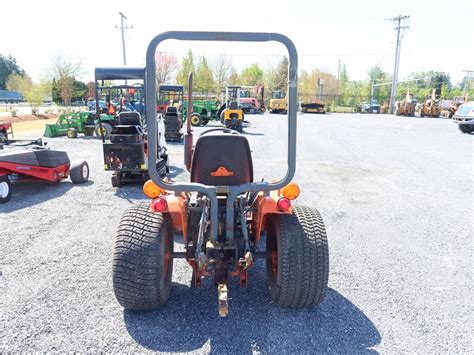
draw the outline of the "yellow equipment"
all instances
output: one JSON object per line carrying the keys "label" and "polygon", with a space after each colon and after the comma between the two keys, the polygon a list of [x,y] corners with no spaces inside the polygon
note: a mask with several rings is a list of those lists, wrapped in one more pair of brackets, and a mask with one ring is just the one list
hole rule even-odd
{"label": "yellow equipment", "polygon": [[427,96],[425,99],[424,103],[422,104],[420,113],[420,117],[428,116],[429,117],[439,117],[441,112],[441,107],[439,99],[437,99],[435,93],[435,89],[433,89],[432,92],[431,96]]}
{"label": "yellow equipment", "polygon": [[397,101],[395,115],[400,116],[408,116],[413,117],[415,114],[416,102],[413,98],[413,97],[409,92],[407,89],[407,93],[403,100],[399,101]]}
{"label": "yellow equipment", "polygon": [[286,114],[287,112],[287,100],[286,96],[283,91],[279,90],[275,91],[272,91],[272,98],[270,99],[269,108],[269,112],[272,113],[280,113]]}

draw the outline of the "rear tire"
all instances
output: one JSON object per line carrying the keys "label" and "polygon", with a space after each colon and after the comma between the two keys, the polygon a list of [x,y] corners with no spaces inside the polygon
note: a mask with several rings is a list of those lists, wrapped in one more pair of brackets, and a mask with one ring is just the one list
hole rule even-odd
{"label": "rear tire", "polygon": [[172,271],[173,261],[172,255],[173,249],[173,236],[170,217],[166,214],[150,212],[149,203],[143,203],[133,206],[126,210],[121,219],[113,246],[113,253],[112,272],[114,292],[117,300],[126,310],[151,310],[159,308],[168,300],[171,288]]}
{"label": "rear tire", "polygon": [[70,177],[71,181],[75,184],[79,184],[87,182],[89,178],[89,167],[87,162],[85,161],[75,161],[71,163],[70,168]]}
{"label": "rear tire", "polygon": [[[102,123],[102,127],[104,134],[104,139],[109,139],[109,137],[113,129],[112,130],[112,126],[108,123]],[[97,137],[102,138],[102,137],[99,124],[97,124],[95,128],[95,133]]]}
{"label": "rear tire", "polygon": [[0,176],[0,204],[8,202],[10,200],[12,193],[12,186],[8,176]]}
{"label": "rear tire", "polygon": [[273,215],[268,221],[266,241],[267,252],[271,257],[266,259],[267,267],[267,279],[270,295],[274,302],[285,308],[305,308],[320,303],[324,298],[328,283],[329,259],[328,244],[324,224],[318,211],[307,207],[293,206],[293,215]]}

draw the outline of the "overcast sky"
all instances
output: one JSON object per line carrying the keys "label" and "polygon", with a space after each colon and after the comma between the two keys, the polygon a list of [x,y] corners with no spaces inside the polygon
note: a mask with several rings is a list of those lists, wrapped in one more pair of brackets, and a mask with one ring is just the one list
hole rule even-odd
{"label": "overcast sky", "polygon": [[[23,69],[37,81],[51,62],[51,57],[59,52],[67,56],[82,60],[85,72],[81,80],[86,81],[93,79],[93,68],[101,66],[120,66],[123,62],[120,30],[114,27],[120,24],[119,10],[128,17],[127,24],[134,28],[126,31],[127,66],[144,66],[146,49],[151,39],[159,33],[172,30],[277,32],[284,34],[294,41],[299,54],[299,69],[310,71],[316,67],[337,74],[338,60],[345,65],[351,79],[366,79],[368,67],[378,65],[385,71],[393,72],[396,33],[393,24],[385,19],[400,15],[410,15],[409,28],[403,38],[399,79],[403,78],[413,71],[434,70],[449,72],[454,85],[464,77],[462,70],[474,70],[473,29],[473,2],[466,0],[420,0],[314,1],[310,0],[236,1],[159,1],[147,0],[82,1],[17,0],[3,2],[0,20],[0,54],[12,54]],[[257,62],[265,69],[269,64],[276,63],[286,51],[279,45],[210,44],[167,41],[158,50],[175,53],[179,59],[190,47],[194,53],[208,56],[212,60],[217,54],[228,54],[239,71],[247,65]]]}

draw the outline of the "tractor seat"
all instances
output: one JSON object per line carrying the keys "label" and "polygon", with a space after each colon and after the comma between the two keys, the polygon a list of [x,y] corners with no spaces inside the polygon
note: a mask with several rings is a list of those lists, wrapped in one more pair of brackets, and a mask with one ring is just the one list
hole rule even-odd
{"label": "tractor seat", "polygon": [[141,117],[139,113],[137,112],[121,112],[119,115],[118,121],[119,125],[121,125],[142,126]]}
{"label": "tractor seat", "polygon": [[229,104],[229,109],[232,110],[236,110],[238,109],[238,105],[237,101],[231,101]]}
{"label": "tractor seat", "polygon": [[165,115],[168,116],[178,116],[178,112],[176,107],[174,106],[168,106],[166,110],[166,111]]}
{"label": "tractor seat", "polygon": [[253,182],[253,166],[251,153],[248,141],[244,136],[224,133],[219,132],[202,136],[197,140],[194,150],[191,168],[191,182],[195,182],[213,186],[235,186],[247,183]]}

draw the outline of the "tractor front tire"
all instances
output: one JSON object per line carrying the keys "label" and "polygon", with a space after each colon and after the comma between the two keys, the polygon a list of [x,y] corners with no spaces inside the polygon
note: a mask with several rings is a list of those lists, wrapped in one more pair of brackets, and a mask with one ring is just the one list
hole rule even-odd
{"label": "tractor front tire", "polygon": [[0,204],[6,203],[10,200],[12,193],[12,188],[11,183],[8,177],[9,176],[3,175],[5,176],[0,176]]}
{"label": "tractor front tire", "polygon": [[73,139],[73,138],[77,138],[78,136],[78,130],[75,128],[69,128],[67,131],[67,137]]}
{"label": "tractor front tire", "polygon": [[75,184],[79,184],[87,182],[89,178],[89,167],[87,162],[85,161],[73,161],[70,166],[70,177],[71,181]]}
{"label": "tractor front tire", "polygon": [[167,214],[155,213],[150,211],[149,203],[142,203],[133,206],[126,210],[120,221],[113,248],[112,272],[114,293],[117,300],[126,310],[153,310],[159,308],[168,300],[171,288],[173,260],[172,254],[173,250],[173,236],[171,220]]}
{"label": "tractor front tire", "polygon": [[200,114],[196,113],[193,113],[191,117],[191,124],[194,126],[200,126],[202,122],[202,118]]}
{"label": "tractor front tire", "polygon": [[307,207],[294,206],[292,215],[273,215],[268,222],[267,227],[266,246],[268,256],[266,260],[267,279],[270,295],[274,302],[282,307],[299,309],[318,304],[323,300],[327,288],[329,268],[329,257],[327,237],[322,219],[318,211]]}

